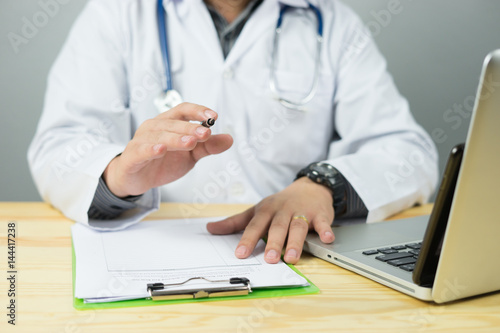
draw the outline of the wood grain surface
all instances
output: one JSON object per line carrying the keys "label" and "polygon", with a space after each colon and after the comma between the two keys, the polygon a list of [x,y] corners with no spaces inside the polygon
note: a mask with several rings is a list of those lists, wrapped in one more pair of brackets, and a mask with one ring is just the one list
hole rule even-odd
{"label": "wood grain surface", "polygon": [[[9,202],[0,204],[0,310],[0,332],[177,332],[181,331],[220,332],[327,332],[500,332],[500,292],[444,305],[438,305],[417,300],[336,266],[305,254],[296,267],[321,289],[321,294],[262,299],[211,302],[153,306],[136,308],[79,311],[73,308],[72,285],[71,242],[70,227],[74,223],[46,203],[23,203]],[[147,219],[160,219],[230,215],[243,211],[250,205],[222,205],[162,204],[160,210],[150,215]],[[9,222],[16,224],[16,326],[8,324],[9,286],[7,260],[7,231]],[[430,213],[431,204],[413,208],[392,218],[407,217]]]}

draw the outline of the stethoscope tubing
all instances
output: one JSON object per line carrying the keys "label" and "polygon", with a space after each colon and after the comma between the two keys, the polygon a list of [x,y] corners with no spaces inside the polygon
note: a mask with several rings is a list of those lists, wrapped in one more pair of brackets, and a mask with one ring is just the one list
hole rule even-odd
{"label": "stethoscope tubing", "polygon": [[165,72],[166,82],[166,89],[163,91],[166,92],[172,89],[172,79],[170,65],[170,61],[168,49],[168,40],[166,24],[166,13],[163,7],[163,0],[157,0],[157,12],[158,28],[159,38],[163,64]]}
{"label": "stethoscope tubing", "polygon": [[315,6],[308,2],[308,8],[314,12],[316,16],[318,25],[317,27],[316,50],[315,65],[313,77],[313,82],[311,88],[305,97],[298,101],[294,101],[280,97],[277,86],[275,77],[277,60],[276,57],[276,51],[278,48],[278,41],[282,30],[281,26],[283,21],[283,17],[287,10],[293,7],[285,5],[281,8],[275,31],[271,59],[271,67],[269,81],[270,90],[274,96],[274,98],[287,108],[305,112],[307,110],[303,107],[309,102],[310,102],[315,95],[317,91],[319,76],[320,65],[322,44],[323,44],[323,23],[321,11]]}

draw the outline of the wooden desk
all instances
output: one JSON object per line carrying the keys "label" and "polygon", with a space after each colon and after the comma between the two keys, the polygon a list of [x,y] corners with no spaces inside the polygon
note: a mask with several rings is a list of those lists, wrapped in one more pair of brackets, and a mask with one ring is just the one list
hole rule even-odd
{"label": "wooden desk", "polygon": [[[71,246],[70,227],[73,223],[45,203],[0,203],[0,332],[50,332],[54,333],[71,332],[177,332],[182,330],[212,332],[266,332],[271,330],[281,332],[331,331],[348,332],[413,332],[434,331],[453,332],[466,331],[471,332],[500,331],[500,292],[442,306],[417,300],[343,269],[305,254],[296,267],[321,289],[321,294],[278,298],[211,302],[118,309],[78,311],[72,307]],[[17,292],[16,307],[16,326],[9,325],[7,314],[9,284],[7,280],[7,246],[6,237],[9,221],[15,221],[17,226],[16,245]],[[161,210],[151,215],[147,219],[172,218],[181,218],[188,211],[193,216],[218,216],[240,212],[248,206],[242,205],[210,205],[200,210],[188,205],[162,204]],[[430,212],[431,205],[412,209],[398,216],[413,216]]]}

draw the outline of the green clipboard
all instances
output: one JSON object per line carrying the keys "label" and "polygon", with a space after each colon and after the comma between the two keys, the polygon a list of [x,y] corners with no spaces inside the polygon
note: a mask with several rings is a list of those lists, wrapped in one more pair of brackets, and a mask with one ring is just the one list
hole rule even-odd
{"label": "green clipboard", "polygon": [[269,288],[255,289],[247,295],[210,298],[169,300],[153,301],[149,299],[141,299],[101,303],[84,303],[84,300],[74,297],[76,272],[76,258],[74,248],[72,242],[72,275],[73,295],[74,299],[73,304],[74,308],[78,310],[90,310],[147,306],[173,304],[227,300],[249,299],[266,298],[313,294],[319,293],[319,288],[315,285],[306,277],[292,265],[288,264],[287,265],[298,274],[306,279],[310,285],[305,287],[277,288]]}

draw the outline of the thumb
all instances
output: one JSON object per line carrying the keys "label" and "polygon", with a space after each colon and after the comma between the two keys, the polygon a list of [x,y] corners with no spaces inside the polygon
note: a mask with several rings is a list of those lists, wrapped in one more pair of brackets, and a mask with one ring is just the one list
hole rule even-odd
{"label": "thumb", "polygon": [[254,214],[254,207],[251,207],[243,212],[232,216],[220,221],[216,222],[212,222],[208,223],[206,227],[208,231],[212,234],[217,235],[224,235],[229,234],[236,233],[245,229]]}
{"label": "thumb", "polygon": [[218,154],[223,152],[227,150],[231,147],[233,143],[233,139],[231,135],[227,134],[218,134],[216,135],[212,135],[207,141],[196,144],[198,145],[192,151],[195,162],[206,156],[214,154]]}

